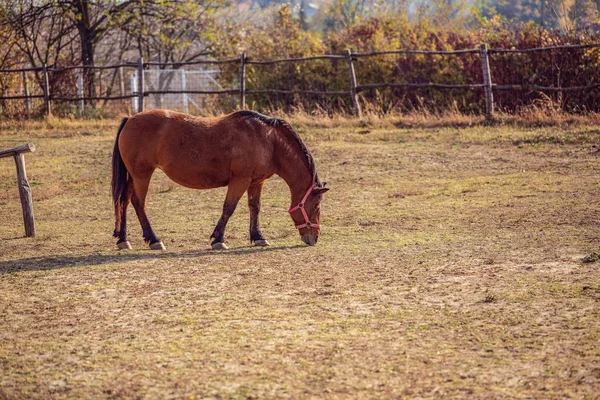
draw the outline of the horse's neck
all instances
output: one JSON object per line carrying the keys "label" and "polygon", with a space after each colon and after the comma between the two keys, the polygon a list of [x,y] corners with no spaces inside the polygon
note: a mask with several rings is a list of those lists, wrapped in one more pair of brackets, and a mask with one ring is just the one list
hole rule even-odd
{"label": "horse's neck", "polygon": [[291,191],[292,203],[299,203],[308,189],[313,183],[313,178],[305,163],[302,158],[304,155],[296,154],[293,149],[287,148],[281,148],[286,146],[285,145],[275,146],[274,157],[275,164],[278,166],[277,174],[287,183]]}

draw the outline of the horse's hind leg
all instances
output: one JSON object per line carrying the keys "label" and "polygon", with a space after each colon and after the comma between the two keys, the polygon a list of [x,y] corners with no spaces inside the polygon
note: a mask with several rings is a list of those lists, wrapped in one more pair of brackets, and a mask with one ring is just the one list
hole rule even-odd
{"label": "horse's hind leg", "polygon": [[113,236],[118,237],[117,245],[119,249],[131,249],[131,245],[127,238],[127,233],[126,214],[129,203],[130,203],[133,191],[132,179],[129,178],[125,192],[125,196],[121,198],[119,204],[115,204],[115,208],[116,222],[115,230]]}
{"label": "horse's hind leg", "polygon": [[260,184],[253,185],[248,188],[248,204],[250,212],[250,240],[257,246],[268,246],[269,242],[266,240],[261,232],[259,225],[259,214],[261,206],[261,196],[264,182],[258,183]]}
{"label": "horse's hind leg", "polygon": [[146,213],[146,197],[152,173],[149,173],[147,177],[141,178],[135,177],[133,181],[133,191],[131,201],[134,207],[142,228],[144,240],[152,250],[164,250],[165,248],[163,244],[153,231]]}
{"label": "horse's hind leg", "polygon": [[224,243],[224,235],[226,224],[233,213],[240,199],[248,188],[251,179],[239,179],[232,179],[229,184],[227,193],[223,208],[222,215],[217,224],[210,239],[214,239],[211,244],[212,248],[218,250],[223,249],[227,249],[227,247]]}

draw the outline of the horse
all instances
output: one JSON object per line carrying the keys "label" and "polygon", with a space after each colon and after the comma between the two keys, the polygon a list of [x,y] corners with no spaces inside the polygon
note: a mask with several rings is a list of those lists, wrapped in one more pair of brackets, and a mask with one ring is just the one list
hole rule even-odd
{"label": "horse", "polygon": [[244,110],[217,117],[203,118],[167,110],[151,110],[123,119],[117,132],[113,153],[111,189],[115,213],[115,229],[112,236],[118,238],[117,245],[118,249],[132,249],[127,237],[126,211],[130,202],[133,206],[142,228],[144,241],[153,250],[165,250],[164,244],[153,231],[146,213],[146,198],[150,181],[154,171],[159,168],[174,182],[188,188],[199,189],[209,189],[227,186],[227,191],[221,215],[210,238],[212,250],[228,249],[224,241],[225,227],[243,194],[247,191],[250,214],[250,242],[256,246],[269,246],[260,229],[259,216],[264,181],[276,174],[286,182],[291,192],[291,206],[288,211],[304,243],[311,246],[317,243],[320,232],[320,206],[324,193],[328,190],[318,177],[314,158],[306,147],[296,130],[285,120],[266,116],[254,111]]}

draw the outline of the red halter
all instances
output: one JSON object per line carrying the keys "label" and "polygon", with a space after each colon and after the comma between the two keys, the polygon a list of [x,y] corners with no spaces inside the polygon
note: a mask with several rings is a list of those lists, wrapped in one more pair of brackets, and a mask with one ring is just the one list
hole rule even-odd
{"label": "red halter", "polygon": [[299,209],[300,209],[302,213],[305,220],[305,223],[296,226],[297,229],[301,229],[306,227],[309,228],[313,227],[319,229],[321,224],[311,223],[310,221],[304,207],[306,201],[308,197],[312,191],[318,185],[313,184],[308,190],[299,204],[294,207],[290,208],[288,211],[290,214]]}

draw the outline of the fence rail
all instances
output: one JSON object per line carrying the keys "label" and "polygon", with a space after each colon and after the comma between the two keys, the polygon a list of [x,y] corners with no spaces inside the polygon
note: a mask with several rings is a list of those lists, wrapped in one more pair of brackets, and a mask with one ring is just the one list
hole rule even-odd
{"label": "fence rail", "polygon": [[363,53],[352,53],[353,57],[368,57],[381,55],[400,54],[405,54],[428,55],[447,55],[470,54],[474,54],[480,51],[477,49],[461,49],[463,50],[443,51],[437,51],[415,50],[394,50],[373,52]]}
{"label": "fence rail", "polygon": [[291,58],[271,60],[255,61],[249,58],[246,59],[246,64],[264,65],[280,63],[289,62],[303,62],[324,59],[322,60],[331,59],[345,59],[345,56],[337,55],[321,55],[319,56],[315,56],[299,58]]}
{"label": "fence rail", "polygon": [[[500,54],[513,53],[520,54],[555,50],[600,48],[600,44],[568,45],[523,49],[505,49],[493,48],[489,49],[483,44],[477,49],[466,49],[449,51],[401,50],[380,51],[361,53],[352,53],[349,49],[342,55],[325,55],[297,58],[289,58],[270,60],[254,60],[244,54],[237,58],[218,60],[201,60],[185,62],[173,62],[169,63],[147,62],[140,58],[136,63],[129,62],[115,65],[101,66],[73,66],[54,68],[45,65],[37,68],[0,69],[0,73],[21,73],[23,77],[23,95],[0,96],[0,101],[24,100],[29,113],[32,99],[44,99],[44,109],[46,114],[51,114],[51,101],[78,102],[82,108],[85,101],[108,101],[130,99],[137,101],[136,113],[144,110],[144,98],[150,95],[183,94],[240,95],[240,108],[246,108],[246,95],[259,94],[305,94],[331,96],[348,96],[353,106],[354,114],[361,117],[361,110],[357,95],[359,92],[383,88],[408,88],[461,89],[484,90],[486,119],[492,119],[494,112],[493,90],[523,90],[559,92],[585,91],[600,88],[600,83],[592,83],[588,85],[567,87],[543,86],[532,84],[494,84],[490,72],[490,54]],[[354,62],[361,58],[385,55],[420,55],[443,56],[469,54],[479,55],[481,63],[483,82],[476,84],[451,84],[431,82],[407,82],[357,83]],[[347,60],[349,75],[349,88],[345,90],[306,90],[266,88],[262,89],[246,89],[247,77],[246,65],[263,66],[284,63],[306,62],[313,60]],[[192,65],[218,65],[239,63],[239,89],[223,90],[146,90],[143,73],[146,67],[152,66],[180,68]],[[121,74],[121,95],[93,96],[84,96],[81,88],[77,97],[61,96],[53,96],[50,86],[48,74],[74,70],[112,70]],[[124,94],[123,83],[123,68],[134,69],[137,73],[136,89],[129,94]],[[42,94],[30,94],[27,71],[42,75],[40,86]]]}

